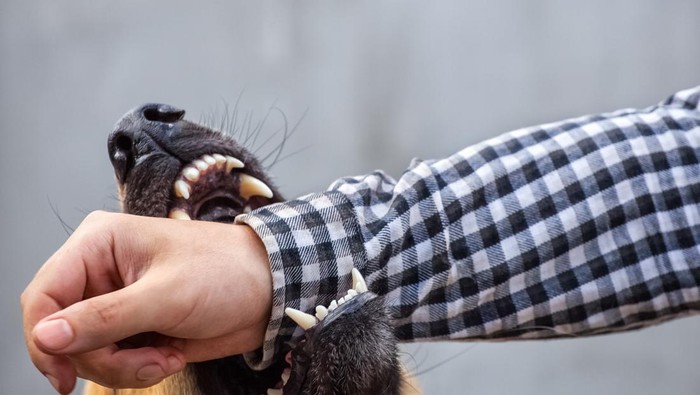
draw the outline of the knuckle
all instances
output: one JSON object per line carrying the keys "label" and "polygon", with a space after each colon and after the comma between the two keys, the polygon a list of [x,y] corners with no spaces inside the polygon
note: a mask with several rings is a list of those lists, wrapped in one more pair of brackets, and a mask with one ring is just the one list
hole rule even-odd
{"label": "knuckle", "polygon": [[139,380],[136,376],[134,370],[115,363],[115,361],[97,360],[90,358],[86,360],[82,360],[79,356],[73,356],[72,360],[77,370],[80,377],[94,382],[102,386],[109,388],[145,388],[156,384],[163,379],[145,380]]}
{"label": "knuckle", "polygon": [[82,378],[89,380],[109,388],[115,388],[125,385],[120,378],[120,374],[114,369],[91,360],[91,363],[86,363],[79,358],[72,358],[72,361],[77,369],[78,375]]}
{"label": "knuckle", "polygon": [[91,212],[85,217],[84,222],[87,223],[92,223],[99,222],[97,223],[104,221],[108,214],[107,212],[100,210],[96,210]]}
{"label": "knuckle", "polygon": [[114,369],[106,369],[101,373],[100,377],[104,378],[105,381],[108,387],[114,387],[114,388],[118,387],[123,386],[128,383],[125,383],[121,376],[121,372],[117,371]]}
{"label": "knuckle", "polygon": [[90,238],[96,235],[104,232],[104,228],[111,225],[113,222],[108,213],[103,211],[91,211],[84,219],[81,224],[74,233],[74,235],[79,235],[84,238]]}
{"label": "knuckle", "polygon": [[93,327],[97,329],[100,328],[112,327],[116,323],[121,322],[121,304],[119,300],[114,298],[107,297],[101,298],[88,299],[86,302],[86,309],[90,312],[93,319]]}
{"label": "knuckle", "polygon": [[97,210],[89,213],[85,218],[79,229],[84,228],[89,229],[88,233],[92,233],[95,232],[105,234],[116,234],[128,230],[130,226],[130,217],[122,213],[119,213]]}
{"label": "knuckle", "polygon": [[118,227],[123,221],[123,216],[119,213],[114,213],[100,210],[96,210],[89,213],[84,219],[81,225],[81,228],[89,228],[93,230],[102,228],[103,229],[114,229],[114,227]]}

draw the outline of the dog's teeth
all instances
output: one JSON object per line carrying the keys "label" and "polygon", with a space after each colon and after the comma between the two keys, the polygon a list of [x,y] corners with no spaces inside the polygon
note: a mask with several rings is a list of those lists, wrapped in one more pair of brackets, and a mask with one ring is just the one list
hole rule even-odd
{"label": "dog's teeth", "polygon": [[201,159],[205,162],[210,166],[215,165],[216,163],[216,159],[211,155],[204,155]]}
{"label": "dog's teeth", "polygon": [[199,159],[192,162],[195,167],[200,171],[204,171],[208,169],[209,165],[203,160]]}
{"label": "dog's teeth", "polygon": [[200,172],[196,169],[192,167],[187,167],[182,171],[182,175],[188,180],[192,182],[194,182],[198,181],[200,176]]}
{"label": "dog's teeth", "polygon": [[213,154],[212,156],[215,160],[217,168],[221,169],[225,166],[227,161],[225,156],[224,156],[220,154]]}
{"label": "dog's teeth", "polygon": [[286,308],[284,313],[288,316],[299,325],[302,329],[307,330],[315,325],[316,325],[317,321],[315,317],[311,315],[292,308]]}
{"label": "dog's teeth", "polygon": [[334,310],[338,307],[338,302],[335,300],[333,300],[329,305],[327,309],[330,312]]}
{"label": "dog's teeth", "polygon": [[238,159],[231,156],[226,156],[226,172],[231,172],[232,169],[237,168],[242,168],[244,167],[244,163]]}
{"label": "dog's teeth", "polygon": [[273,194],[272,190],[263,182],[256,178],[244,173],[241,173],[240,178],[240,187],[239,192],[240,196],[247,200],[248,199],[253,196],[262,196],[268,198],[272,198]]}
{"label": "dog's teeth", "polygon": [[320,305],[315,307],[317,308],[315,309],[316,313],[316,318],[320,321],[322,321],[328,314],[328,309],[324,306]]}
{"label": "dog's teeth", "polygon": [[356,290],[352,289],[351,289],[347,291],[346,300],[348,300],[358,295],[358,292]]}
{"label": "dog's teeth", "polygon": [[283,390],[281,389],[275,389],[271,388],[267,390],[267,395],[283,395]]}
{"label": "dog's teeth", "polygon": [[188,213],[183,210],[179,209],[174,209],[169,212],[169,213],[168,217],[172,219],[185,220],[191,220],[190,215],[189,217]]}
{"label": "dog's teeth", "polygon": [[339,306],[345,303],[346,301],[346,297],[340,297],[342,298],[338,299],[338,304]]}
{"label": "dog's teeth", "polygon": [[355,268],[353,268],[351,272],[352,274],[353,286],[352,288],[359,293],[365,292],[369,290],[368,289],[365,281],[360,272]]}
{"label": "dog's teeth", "polygon": [[176,196],[184,198],[185,200],[189,199],[191,193],[191,189],[189,184],[183,180],[179,180],[174,183],[174,189]]}
{"label": "dog's teeth", "polygon": [[289,368],[285,368],[283,371],[282,375],[281,373],[281,377],[283,384],[287,385],[286,384],[289,379],[291,375],[291,369]]}

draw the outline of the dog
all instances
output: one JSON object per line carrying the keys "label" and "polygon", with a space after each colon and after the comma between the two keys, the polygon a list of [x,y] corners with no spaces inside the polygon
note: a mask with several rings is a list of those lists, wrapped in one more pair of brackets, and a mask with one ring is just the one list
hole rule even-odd
{"label": "dog", "polygon": [[[319,306],[314,315],[288,308],[285,313],[305,331],[303,338],[295,341],[287,350],[278,350],[279,357],[266,369],[259,371],[251,369],[240,354],[216,360],[190,364],[182,371],[151,387],[139,389],[109,389],[88,381],[84,391],[86,395],[126,394],[133,395],[188,394],[194,395],[325,394],[419,394],[416,382],[403,370],[398,357],[397,342],[391,320],[380,297],[369,291],[359,271],[353,269],[353,289],[329,306]],[[129,112],[118,121],[108,140],[108,153],[115,172],[122,211],[130,214],[186,220],[195,220],[233,223],[236,216],[266,205],[284,201],[256,157],[228,135],[185,119],[185,111],[166,104],[145,104]]]}

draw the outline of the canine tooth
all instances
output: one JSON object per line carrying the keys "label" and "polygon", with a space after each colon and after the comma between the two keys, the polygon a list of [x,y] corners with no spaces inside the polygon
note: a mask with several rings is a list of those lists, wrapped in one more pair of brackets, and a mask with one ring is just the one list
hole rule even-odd
{"label": "canine tooth", "polygon": [[215,165],[216,163],[216,161],[212,155],[204,155],[201,159],[205,162],[210,166]]}
{"label": "canine tooth", "polygon": [[185,220],[191,220],[190,215],[189,217],[188,213],[183,210],[179,209],[174,209],[169,212],[169,213],[168,217],[172,219]]}
{"label": "canine tooth", "polygon": [[212,156],[215,160],[217,168],[222,168],[225,166],[227,161],[225,156],[224,156],[220,154],[213,154]]}
{"label": "canine tooth", "polygon": [[334,310],[338,307],[338,302],[335,300],[333,300],[329,305],[327,309],[328,309],[329,313],[330,312]]}
{"label": "canine tooth", "polygon": [[256,178],[244,173],[241,173],[240,178],[240,186],[239,193],[244,199],[248,199],[253,196],[262,196],[268,198],[272,198],[273,194],[272,190],[263,182]]}
{"label": "canine tooth", "polygon": [[360,272],[355,268],[353,268],[351,272],[352,274],[353,286],[352,288],[359,293],[365,292],[369,290],[368,289],[365,281]]}
{"label": "canine tooth", "polygon": [[174,183],[174,190],[176,195],[185,199],[189,199],[191,193],[191,189],[189,184],[183,180],[179,180]]}
{"label": "canine tooth", "polygon": [[188,180],[194,182],[198,181],[200,176],[200,172],[196,169],[192,167],[186,167],[182,172],[183,176]]}
{"label": "canine tooth", "polygon": [[316,313],[316,318],[320,321],[322,321],[328,314],[328,310],[325,306],[319,305],[318,307],[317,305],[315,309]]}
{"label": "canine tooth", "polygon": [[204,161],[199,159],[192,162],[196,168],[200,171],[205,171],[210,166]]}
{"label": "canine tooth", "polygon": [[289,379],[291,375],[291,369],[289,368],[285,368],[283,371],[282,375],[281,373],[281,377],[283,384],[287,385],[286,384]]}
{"label": "canine tooth", "polygon": [[316,325],[317,321],[315,317],[311,315],[292,308],[286,308],[284,313],[288,316],[299,325],[302,329],[307,330],[315,325]]}
{"label": "canine tooth", "polygon": [[237,168],[242,168],[244,167],[244,163],[238,159],[231,156],[226,156],[226,172],[230,172],[232,169]]}

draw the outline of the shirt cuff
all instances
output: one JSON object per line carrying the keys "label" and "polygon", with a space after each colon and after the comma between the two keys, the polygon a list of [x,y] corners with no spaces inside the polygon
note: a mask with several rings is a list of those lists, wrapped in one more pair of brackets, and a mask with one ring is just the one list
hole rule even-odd
{"label": "shirt cuff", "polygon": [[344,294],[351,286],[351,271],[353,267],[363,270],[366,259],[366,252],[353,207],[347,196],[337,190],[305,196],[297,199],[260,208],[249,214],[237,216],[235,223],[249,225],[258,235],[267,249],[272,276],[272,310],[262,349],[244,355],[249,366],[254,369],[263,369],[269,366],[276,352],[298,331],[301,336],[302,330],[284,315],[284,308],[290,307],[304,311],[310,311],[320,304],[326,305]]}

